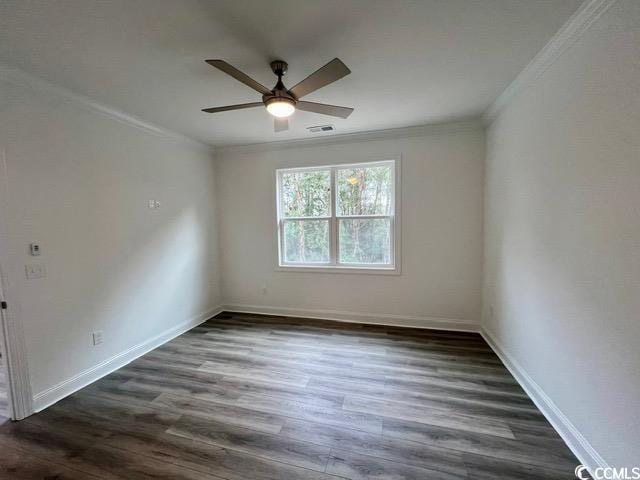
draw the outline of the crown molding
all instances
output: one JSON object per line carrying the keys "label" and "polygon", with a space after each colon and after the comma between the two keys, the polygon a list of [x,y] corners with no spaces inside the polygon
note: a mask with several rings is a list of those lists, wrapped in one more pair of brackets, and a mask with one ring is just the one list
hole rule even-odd
{"label": "crown molding", "polygon": [[473,117],[468,119],[455,122],[439,123],[391,129],[349,133],[330,136],[298,139],[242,145],[235,145],[216,147],[216,154],[245,153],[268,151],[295,148],[309,147],[321,145],[330,145],[368,141],[414,137],[469,131],[480,131],[485,130],[480,118]]}
{"label": "crown molding", "polygon": [[482,118],[485,125],[490,125],[509,102],[519,93],[526,89],[560,58],[563,53],[604,13],[618,0],[586,0],[525,68],[521,71],[515,79],[497,98],[484,113]]}
{"label": "crown molding", "polygon": [[145,132],[154,135],[192,146],[203,150],[212,151],[212,146],[182,134],[147,121],[141,118],[101,103],[89,97],[43,79],[20,69],[0,63],[0,81],[4,81],[24,88],[28,88],[36,92],[52,95],[89,111],[109,118],[118,122]]}

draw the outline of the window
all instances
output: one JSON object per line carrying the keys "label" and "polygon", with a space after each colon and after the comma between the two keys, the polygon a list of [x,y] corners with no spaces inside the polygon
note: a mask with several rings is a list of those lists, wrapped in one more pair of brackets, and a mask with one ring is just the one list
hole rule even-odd
{"label": "window", "polygon": [[396,202],[396,161],[389,161],[277,170],[277,185],[279,249],[279,266],[284,267],[315,267],[395,270]]}

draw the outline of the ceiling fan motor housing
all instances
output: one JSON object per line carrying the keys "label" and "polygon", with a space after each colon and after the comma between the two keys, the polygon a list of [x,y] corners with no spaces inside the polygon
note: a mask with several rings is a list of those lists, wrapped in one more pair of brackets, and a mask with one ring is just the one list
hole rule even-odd
{"label": "ceiling fan motor housing", "polygon": [[280,77],[284,76],[287,73],[288,65],[285,61],[279,60],[275,60],[277,61],[272,61],[270,64],[272,70],[274,74]]}
{"label": "ceiling fan motor housing", "polygon": [[265,105],[267,105],[272,102],[285,102],[293,104],[295,106],[297,103],[297,99],[292,95],[285,89],[274,89],[273,93],[263,95],[262,99]]}
{"label": "ceiling fan motor housing", "polygon": [[262,99],[265,105],[266,106],[274,102],[284,102],[289,103],[295,107],[297,103],[297,98],[287,90],[282,81],[282,77],[286,74],[288,68],[288,64],[281,60],[277,60],[270,63],[271,68],[274,74],[278,75],[278,80],[271,93],[263,95]]}

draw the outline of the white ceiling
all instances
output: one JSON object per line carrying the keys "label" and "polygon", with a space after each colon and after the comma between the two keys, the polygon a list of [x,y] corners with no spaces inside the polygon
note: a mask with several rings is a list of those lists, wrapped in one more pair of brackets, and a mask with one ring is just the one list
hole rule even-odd
{"label": "white ceiling", "polygon": [[[455,120],[480,115],[583,2],[577,0],[140,0],[3,0],[0,4],[0,62],[17,67],[106,104],[216,146],[311,137],[305,126],[334,123],[338,133],[376,130]],[[275,82],[268,61],[280,58],[290,63],[285,83],[290,87],[335,56],[345,61],[353,74],[304,98],[308,100],[354,107],[356,111],[346,120],[303,112],[293,114],[290,132],[274,134],[271,117],[263,108],[215,114],[200,113],[200,108],[260,100],[258,93],[204,63],[207,58],[223,58],[270,88]]]}

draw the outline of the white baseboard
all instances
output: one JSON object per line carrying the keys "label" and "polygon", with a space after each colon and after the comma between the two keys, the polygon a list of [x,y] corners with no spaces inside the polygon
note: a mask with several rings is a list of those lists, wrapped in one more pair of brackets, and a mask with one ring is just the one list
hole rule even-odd
{"label": "white baseboard", "polygon": [[378,314],[359,312],[318,309],[308,309],[272,306],[255,305],[224,304],[222,310],[232,312],[287,316],[292,317],[318,319],[346,322],[417,328],[447,330],[471,332],[479,332],[479,324],[473,321],[457,319],[425,316],[409,316],[390,314]]}
{"label": "white baseboard", "polygon": [[116,355],[84,371],[49,388],[34,395],[33,400],[34,411],[38,412],[55,403],[73,393],[120,368],[150,351],[180,335],[223,311],[222,307],[218,306],[200,314],[155,336]]}
{"label": "white baseboard", "polygon": [[607,463],[562,411],[508,351],[502,345],[495,336],[484,327],[482,327],[480,333],[543,414],[562,438],[581,463],[588,469],[592,476],[597,467],[608,468]]}

